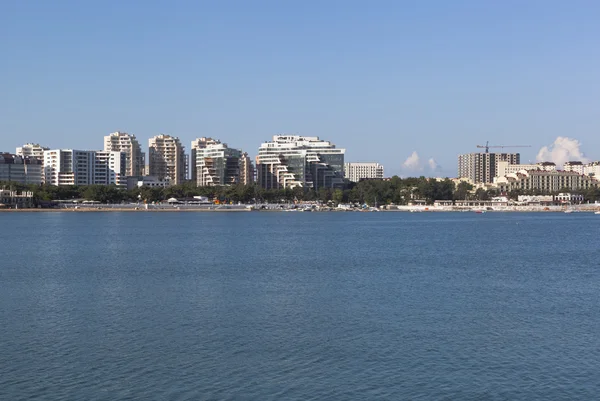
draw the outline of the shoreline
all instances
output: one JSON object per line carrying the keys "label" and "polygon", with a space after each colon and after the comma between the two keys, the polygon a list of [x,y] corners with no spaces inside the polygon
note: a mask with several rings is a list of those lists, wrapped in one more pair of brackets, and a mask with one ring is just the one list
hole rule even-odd
{"label": "shoreline", "polygon": [[[135,212],[140,213],[164,213],[185,212],[183,213],[198,212],[204,213],[211,212],[287,212],[295,212],[299,213],[299,211],[287,209],[264,209],[258,210],[245,208],[165,208],[145,209],[106,207],[88,208],[37,208],[15,209],[0,209],[0,213],[105,213],[120,212],[131,213]],[[478,213],[482,214],[489,213],[565,213],[565,208],[557,209],[545,210],[541,208],[513,209],[482,210],[474,208],[460,209],[434,208],[431,207],[426,210],[422,209],[398,209],[390,210],[364,211],[356,210],[357,211],[335,210],[312,211],[312,213],[351,213],[362,212],[377,213],[381,212],[388,213]],[[600,210],[597,205],[593,207],[579,208],[572,208],[572,213],[589,213],[593,214]]]}

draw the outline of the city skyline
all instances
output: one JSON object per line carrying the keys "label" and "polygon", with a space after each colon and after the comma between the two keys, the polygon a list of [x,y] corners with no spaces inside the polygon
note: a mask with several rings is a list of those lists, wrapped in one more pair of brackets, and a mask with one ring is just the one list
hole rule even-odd
{"label": "city skyline", "polygon": [[[357,2],[326,2],[237,4],[183,3],[176,6],[136,2],[89,5],[69,0],[52,5],[42,2],[14,2],[4,6],[0,21],[9,39],[2,46],[5,63],[0,64],[0,74],[5,77],[0,105],[0,149],[9,151],[31,140],[56,148],[99,149],[95,139],[120,129],[145,139],[162,133],[178,136],[184,145],[201,136],[220,138],[238,148],[254,153],[259,143],[278,133],[323,137],[347,149],[348,161],[378,161],[386,166],[387,175],[456,175],[456,155],[473,151],[488,140],[497,145],[523,144],[533,146],[521,152],[523,162],[535,162],[541,149],[551,146],[559,136],[579,140],[591,160],[600,159],[600,123],[597,119],[600,62],[594,38],[599,36],[600,4],[586,1],[530,3],[513,2],[483,3],[472,0],[448,3],[440,1],[416,4],[383,1],[369,7]],[[560,144],[554,158],[566,149]]]}

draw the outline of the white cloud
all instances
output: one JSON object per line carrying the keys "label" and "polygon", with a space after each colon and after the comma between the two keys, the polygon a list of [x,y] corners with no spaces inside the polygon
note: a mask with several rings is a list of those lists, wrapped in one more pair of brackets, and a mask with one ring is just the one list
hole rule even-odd
{"label": "white cloud", "polygon": [[421,162],[418,154],[415,150],[403,163],[403,167],[409,170],[414,171],[422,170]]}
{"label": "white cloud", "polygon": [[433,157],[427,160],[422,160],[416,151],[413,151],[411,155],[406,159],[402,165],[403,169],[408,173],[422,172],[424,171],[427,173],[439,173],[442,169],[440,165],[436,161]]}
{"label": "white cloud", "polygon": [[434,158],[430,158],[428,161],[428,165],[430,170],[434,172],[438,172],[441,171],[441,167],[436,161]]}
{"label": "white cloud", "polygon": [[557,137],[555,141],[549,146],[542,147],[539,151],[536,158],[538,162],[547,161],[554,162],[557,166],[561,166],[568,161],[578,161],[587,162],[589,161],[582,152],[580,148],[581,145],[579,141],[575,139],[566,137]]}

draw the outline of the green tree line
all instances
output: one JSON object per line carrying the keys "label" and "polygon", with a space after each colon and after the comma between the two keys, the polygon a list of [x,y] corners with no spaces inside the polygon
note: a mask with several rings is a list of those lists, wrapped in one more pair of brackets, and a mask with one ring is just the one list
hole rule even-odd
{"label": "green tree line", "polygon": [[[465,182],[456,185],[449,179],[439,181],[423,177],[402,178],[395,176],[388,180],[364,180],[357,183],[347,182],[346,189],[324,189],[315,190],[307,188],[281,189],[265,189],[255,185],[245,185],[198,187],[191,182],[165,188],[156,188],[144,187],[127,190],[112,186],[103,186],[99,185],[81,186],[26,185],[14,183],[5,183],[0,186],[21,191],[26,190],[33,192],[35,202],[39,204],[52,201],[82,199],[104,203],[139,202],[137,201],[158,202],[173,198],[181,199],[196,196],[205,196],[212,200],[237,203],[268,202],[318,201],[340,203],[356,203],[372,205],[396,204],[404,205],[416,199],[423,200],[430,204],[437,200],[461,200],[465,199],[486,200],[499,195],[496,191],[480,189],[473,191],[473,186]],[[587,201],[600,200],[600,189],[596,188],[581,192]],[[514,199],[519,195],[534,195],[545,194],[540,191],[514,191],[507,195]],[[566,189],[559,192],[570,192]]]}

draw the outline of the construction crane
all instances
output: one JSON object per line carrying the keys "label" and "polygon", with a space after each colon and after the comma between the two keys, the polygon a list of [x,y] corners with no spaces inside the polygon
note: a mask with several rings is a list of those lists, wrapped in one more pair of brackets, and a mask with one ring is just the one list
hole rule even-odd
{"label": "construction crane", "polygon": [[488,141],[487,140],[485,145],[476,145],[477,148],[484,148],[486,153],[489,153],[489,149],[492,148],[514,148],[521,147],[521,148],[528,147],[532,147],[529,145],[498,145],[490,146]]}

